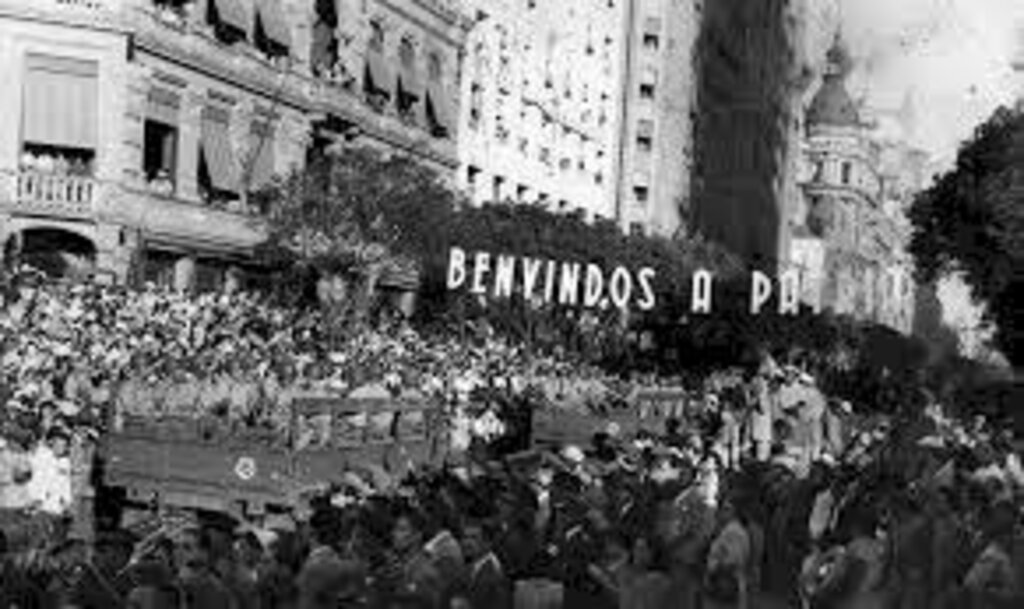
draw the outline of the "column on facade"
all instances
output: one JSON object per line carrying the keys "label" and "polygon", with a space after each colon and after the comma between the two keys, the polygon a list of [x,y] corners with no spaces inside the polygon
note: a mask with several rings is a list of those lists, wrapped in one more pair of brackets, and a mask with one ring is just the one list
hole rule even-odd
{"label": "column on facade", "polygon": [[122,153],[124,161],[123,166],[123,178],[130,183],[141,184],[145,177],[142,172],[144,157],[145,135],[145,121],[147,109],[147,96],[149,88],[146,70],[140,66],[134,65],[129,68],[127,92],[128,97],[125,109]]}

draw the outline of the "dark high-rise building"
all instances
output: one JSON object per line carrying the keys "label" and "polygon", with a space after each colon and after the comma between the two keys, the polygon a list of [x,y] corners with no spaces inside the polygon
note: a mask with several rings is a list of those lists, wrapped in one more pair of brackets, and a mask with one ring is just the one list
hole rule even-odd
{"label": "dark high-rise building", "polygon": [[698,88],[694,151],[696,163],[693,187],[693,204],[689,225],[759,268],[775,269],[785,248],[787,179],[790,156],[795,153],[792,135],[799,105],[794,102],[803,85],[797,51],[801,33],[799,11],[790,0],[706,0],[696,52]]}

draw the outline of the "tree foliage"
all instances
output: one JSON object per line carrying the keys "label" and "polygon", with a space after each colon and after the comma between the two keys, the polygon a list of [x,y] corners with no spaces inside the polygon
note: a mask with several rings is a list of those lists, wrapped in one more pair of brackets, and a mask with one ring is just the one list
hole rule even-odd
{"label": "tree foliage", "polygon": [[986,304],[986,316],[997,325],[996,344],[1016,367],[1024,363],[1024,309],[1019,305],[1024,294],[1024,112],[1001,108],[961,146],[954,169],[936,179],[933,185],[915,200],[910,215],[914,228],[911,249],[923,281],[931,281],[950,271],[962,271],[975,299]]}

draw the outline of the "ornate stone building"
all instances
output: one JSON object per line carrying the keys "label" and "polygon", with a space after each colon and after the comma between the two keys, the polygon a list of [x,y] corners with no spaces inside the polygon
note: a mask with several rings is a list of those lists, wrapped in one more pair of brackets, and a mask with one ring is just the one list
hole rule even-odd
{"label": "ornate stone building", "polygon": [[48,257],[124,280],[133,260],[144,259],[146,278],[183,287],[218,285],[231,266],[244,266],[266,230],[257,211],[249,203],[249,194],[274,177],[302,166],[308,157],[340,144],[363,143],[414,156],[451,175],[456,167],[459,56],[469,24],[459,12],[438,0],[0,0],[0,65],[8,79],[0,97],[0,237],[6,255],[38,262]]}
{"label": "ornate stone building", "polygon": [[679,205],[688,199],[693,93],[692,51],[699,11],[697,0],[577,0],[543,1],[521,0],[476,0],[477,23],[470,36],[463,68],[462,117],[460,128],[461,183],[475,202],[507,200],[548,206],[552,210],[581,213],[586,219],[613,219],[624,228],[670,234],[680,225]]}
{"label": "ornate stone building", "polygon": [[924,185],[924,155],[909,145],[903,134],[884,127],[892,121],[867,121],[846,89],[846,79],[853,65],[839,37],[828,52],[828,65],[824,78],[806,113],[805,165],[802,180],[803,198],[791,217],[791,262],[803,271],[806,300],[839,313],[872,320],[906,333],[912,330],[914,295],[911,260],[906,250],[911,230],[904,213],[912,197]]}

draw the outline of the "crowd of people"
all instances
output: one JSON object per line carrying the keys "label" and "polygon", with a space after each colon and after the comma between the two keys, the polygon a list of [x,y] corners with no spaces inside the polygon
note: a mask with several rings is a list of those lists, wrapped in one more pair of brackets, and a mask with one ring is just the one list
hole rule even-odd
{"label": "crowd of people", "polygon": [[[365,486],[316,501],[308,521],[277,513],[253,523],[230,522],[207,514],[157,515],[149,527],[128,528],[99,510],[93,539],[77,538],[66,525],[76,497],[89,491],[71,472],[115,412],[143,416],[214,416],[245,425],[284,430],[289,396],[310,389],[340,392],[374,385],[396,396],[411,390],[444,401],[455,423],[480,390],[541,393],[547,404],[596,411],[628,394],[628,384],[564,359],[537,357],[492,336],[427,339],[400,325],[329,340],[318,314],[276,308],[246,293],[187,296],[153,288],[135,292],[118,287],[23,280],[7,293],[0,315],[4,406],[0,431],[0,607],[369,607],[421,609],[736,607],[910,607],[1023,606],[1024,548],[1018,530],[1024,475],[1009,435],[982,421],[949,420],[936,402],[903,418],[866,421],[855,416],[853,404],[827,399],[808,370],[764,358],[753,370],[694,388],[692,403],[656,419],[659,425],[626,433],[615,424],[594,435],[590,444],[498,456],[475,450],[472,458],[416,472],[388,494]],[[48,514],[43,540],[25,544],[16,526]],[[455,441],[468,450],[501,435],[493,427]]]}

